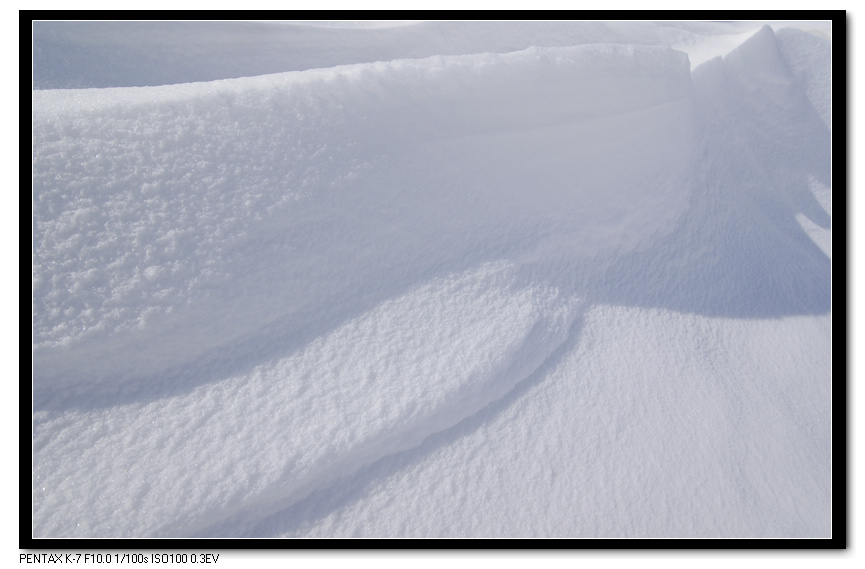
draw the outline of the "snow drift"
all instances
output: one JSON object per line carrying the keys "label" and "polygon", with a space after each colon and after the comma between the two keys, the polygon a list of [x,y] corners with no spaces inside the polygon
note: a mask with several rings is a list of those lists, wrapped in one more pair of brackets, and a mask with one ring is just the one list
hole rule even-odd
{"label": "snow drift", "polygon": [[[831,202],[828,87],[829,42],[798,30],[762,28],[730,53],[692,68],[686,53],[659,44],[676,44],[649,27],[640,28],[643,41],[567,44],[530,29],[493,54],[473,50],[499,34],[482,27],[461,46],[433,51],[432,31],[412,41],[404,28],[377,30],[378,37],[401,38],[402,48],[356,39],[360,31],[287,28],[270,31],[303,46],[316,45],[312,38],[342,37],[365,62],[352,64],[331,54],[326,68],[311,69],[327,50],[317,49],[292,72],[254,67],[243,78],[244,56],[192,76],[186,63],[95,74],[89,89],[58,89],[57,44],[82,46],[70,56],[72,69],[90,59],[74,28],[44,22],[34,46],[34,82],[33,103],[33,534],[38,537],[117,536],[316,535],[315,523],[334,512],[313,498],[341,485],[368,487],[374,470],[401,460],[427,460],[437,452],[430,441],[452,432],[454,450],[471,441],[466,424],[494,422],[493,409],[544,377],[559,386],[556,363],[585,348],[580,339],[586,314],[655,310],[722,322],[800,319],[820,323],[830,311]],[[810,482],[819,512],[828,512],[828,468],[818,460],[828,442],[828,373],[801,380],[814,383],[822,406],[808,413]],[[779,532],[826,535],[828,518],[819,513]],[[627,27],[582,27],[582,37],[627,37]],[[633,534],[633,527],[575,528],[576,536]],[[143,48],[132,33],[123,65],[166,47]],[[389,535],[436,535],[410,524],[383,530]],[[737,534],[743,526],[730,522],[713,526],[722,535]],[[722,473],[742,458],[718,452]],[[495,525],[480,525],[460,535],[487,535]],[[816,342],[811,362],[824,360],[824,343]],[[183,83],[144,87],[124,86],[141,76],[146,84]],[[809,390],[793,389],[791,411]],[[829,327],[798,327],[822,338]]]}

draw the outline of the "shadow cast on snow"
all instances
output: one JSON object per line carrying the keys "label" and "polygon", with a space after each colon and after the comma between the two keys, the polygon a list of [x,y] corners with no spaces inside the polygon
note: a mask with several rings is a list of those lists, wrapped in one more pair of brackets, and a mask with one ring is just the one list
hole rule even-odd
{"label": "shadow cast on snow", "polygon": [[[787,76],[776,91],[756,94],[729,76],[720,60],[703,65],[694,76],[696,152],[687,181],[689,205],[668,234],[648,239],[635,251],[598,257],[569,258],[567,252],[534,263],[523,271],[590,302],[661,309],[725,318],[767,318],[826,313],[831,309],[831,262],[800,226],[796,216],[803,215],[823,229],[831,228],[831,218],[815,199],[810,183],[830,187],[830,132],[805,96]],[[466,269],[482,261],[508,257],[525,246],[520,233],[494,232],[488,236],[482,222],[472,234],[452,234],[472,225],[471,216],[483,211],[468,198],[456,206],[437,204],[423,197],[388,202],[379,195],[371,204],[387,203],[388,212],[375,211],[359,189],[344,196],[345,215],[331,220],[335,230],[360,237],[338,253],[323,250],[324,258],[343,260],[365,255],[368,261],[353,260],[334,273],[329,294],[310,289],[315,301],[244,336],[158,373],[138,375],[134,380],[89,385],[85,382],[65,391],[34,384],[34,411],[89,410],[187,394],[198,386],[251,370],[262,361],[292,353],[357,316],[431,278]],[[235,268],[242,274],[255,265],[290,265],[291,257],[268,259],[268,251],[284,251],[294,232],[302,236],[302,227],[271,236],[276,246],[259,247],[250,258],[242,257]],[[391,166],[382,179],[367,180],[365,191],[386,192],[389,186],[406,186],[406,172]],[[396,226],[386,231],[368,221],[383,213]],[[384,245],[389,259],[375,259],[375,244]],[[419,218],[412,207],[439,207]],[[396,246],[392,240],[400,231],[412,237]],[[416,155],[412,167],[430,170]],[[381,270],[392,276],[391,282],[382,284]]]}
{"label": "shadow cast on snow", "polygon": [[[312,492],[304,498],[264,517],[245,511],[223,520],[189,537],[198,538],[217,538],[250,537],[270,538],[298,531],[336,511],[357,502],[375,485],[376,481],[386,478],[414,464],[420,463],[426,456],[476,431],[491,421],[542,382],[545,376],[559,365],[568,354],[579,345],[579,340],[587,307],[582,307],[572,324],[566,341],[561,345],[531,374],[516,384],[511,391],[448,429],[431,434],[418,446],[388,455],[359,469],[352,474],[338,479]],[[237,534],[237,527],[244,528],[241,536]]]}
{"label": "shadow cast on snow", "polygon": [[[831,229],[831,218],[814,197],[814,186],[830,187],[830,132],[807,99],[786,76],[781,97],[753,92],[730,77],[719,59],[694,76],[697,133],[695,158],[688,179],[689,205],[668,233],[644,241],[638,249],[622,254],[574,260],[565,253],[534,262],[521,273],[529,280],[535,275],[568,294],[574,294],[586,300],[565,341],[541,366],[504,396],[449,429],[429,435],[419,446],[386,456],[265,517],[247,510],[212,525],[195,537],[235,536],[239,527],[246,535],[269,536],[291,533],[361,499],[376,483],[485,425],[535,386],[578,345],[585,311],[598,304],[653,308],[720,318],[759,319],[828,314],[831,310],[831,261],[798,223],[802,215],[822,229]],[[34,411],[59,412],[72,409],[85,411],[187,394],[199,386],[249,371],[266,359],[286,356],[386,300],[436,276],[469,268],[480,261],[495,259],[519,246],[512,242],[473,244],[473,235],[434,241],[420,256],[430,253],[427,262],[401,273],[389,286],[356,290],[353,283],[337,289],[338,294],[357,300],[353,307],[322,311],[321,303],[279,319],[229,346],[222,346],[171,369],[108,389],[105,385],[82,385],[65,394],[34,386]],[[397,258],[381,266],[397,267],[412,258],[412,247],[404,246]],[[359,193],[348,201],[363,213],[363,201]],[[432,249],[432,245],[444,245],[457,260]],[[436,228],[429,224],[420,233],[435,235]],[[358,282],[375,285],[375,274]]]}

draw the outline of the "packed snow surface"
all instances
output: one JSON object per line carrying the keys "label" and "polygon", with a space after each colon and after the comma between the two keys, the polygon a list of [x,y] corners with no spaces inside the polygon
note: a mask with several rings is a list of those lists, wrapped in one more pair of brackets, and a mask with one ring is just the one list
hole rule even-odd
{"label": "packed snow surface", "polygon": [[32,534],[45,537],[830,537],[831,342],[830,28],[827,23],[346,22],[36,22],[33,29],[32,308],[33,407]]}

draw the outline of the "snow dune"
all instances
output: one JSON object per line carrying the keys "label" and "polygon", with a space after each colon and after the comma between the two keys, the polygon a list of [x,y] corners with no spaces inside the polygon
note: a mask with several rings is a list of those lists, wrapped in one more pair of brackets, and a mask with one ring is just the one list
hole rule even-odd
{"label": "snow dune", "polygon": [[[41,89],[146,86],[218,80],[359,63],[424,58],[432,56],[514,52],[533,47],[561,47],[599,43],[636,45],[683,46],[693,55],[692,64],[727,52],[750,36],[760,25],[752,23],[730,23],[546,22],[330,22],[61,22],[34,22],[33,74],[34,88]],[[806,29],[817,29],[831,35],[831,28],[826,22],[802,26]]]}
{"label": "snow dune", "polygon": [[[359,29],[260,23],[40,23],[34,25],[33,153],[33,535],[37,537],[367,537],[595,536],[824,537],[829,535],[829,444],[831,211],[829,69],[831,41],[799,29],[737,24],[521,23],[419,23]],[[687,50],[701,58],[718,49],[726,54],[695,66]]]}

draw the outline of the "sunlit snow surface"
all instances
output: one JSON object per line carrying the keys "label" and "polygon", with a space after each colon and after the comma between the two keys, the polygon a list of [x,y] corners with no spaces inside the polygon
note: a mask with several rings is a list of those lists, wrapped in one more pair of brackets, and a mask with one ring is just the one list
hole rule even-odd
{"label": "sunlit snow surface", "polygon": [[830,79],[831,28],[825,23],[428,23],[368,24],[43,22],[34,24],[33,159],[33,536],[48,537],[830,537],[831,244]]}

